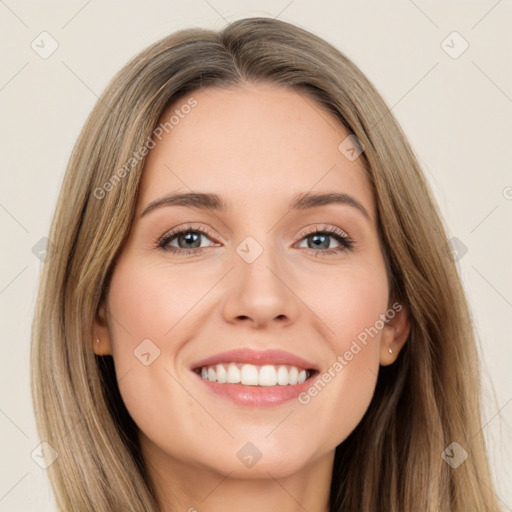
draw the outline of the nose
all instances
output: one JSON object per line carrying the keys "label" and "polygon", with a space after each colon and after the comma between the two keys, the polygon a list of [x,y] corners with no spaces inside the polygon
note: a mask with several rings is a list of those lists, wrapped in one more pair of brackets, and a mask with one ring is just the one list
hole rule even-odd
{"label": "nose", "polygon": [[298,318],[300,307],[300,300],[294,292],[293,274],[287,269],[284,263],[269,249],[264,249],[261,255],[253,261],[249,263],[237,254],[234,255],[234,267],[227,277],[227,287],[223,309],[223,318],[230,323],[245,323],[254,328],[264,328],[273,324],[283,327],[293,324]]}

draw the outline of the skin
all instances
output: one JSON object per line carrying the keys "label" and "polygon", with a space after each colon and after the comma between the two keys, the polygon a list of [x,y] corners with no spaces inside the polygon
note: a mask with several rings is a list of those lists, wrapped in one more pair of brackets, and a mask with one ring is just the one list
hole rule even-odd
{"label": "skin", "polygon": [[[96,354],[113,354],[122,399],[139,428],[142,451],[164,511],[196,509],[201,512],[225,510],[327,511],[334,450],[360,422],[372,398],[380,365],[392,364],[405,342],[410,328],[405,307],[305,406],[294,399],[278,406],[262,408],[237,405],[208,391],[190,370],[193,363],[219,352],[242,347],[286,350],[313,362],[323,371],[332,366],[338,354],[344,354],[361,332],[373,325],[391,305],[384,261],[378,239],[375,202],[360,159],[351,162],[337,147],[349,134],[337,120],[307,95],[261,82],[231,89],[209,88],[193,93],[198,104],[150,151],[143,174],[135,218],[127,241],[116,264],[105,303],[100,308],[96,328],[98,342],[93,343]],[[172,192],[217,192],[230,205],[226,212],[215,212],[181,206],[163,206],[141,216],[148,204]],[[155,247],[158,239],[175,227],[206,228],[210,235],[201,237],[202,252],[190,256]],[[347,204],[331,204],[303,210],[289,210],[287,205],[295,194],[308,191],[350,193],[369,213],[369,220],[357,209]],[[311,232],[339,228],[354,240],[355,248],[331,254],[318,254],[341,245],[334,238],[326,237],[319,248],[311,244]],[[147,338],[160,349],[160,355],[147,367],[134,356],[134,350]],[[235,250],[250,235],[264,248],[262,254],[249,264]],[[249,469],[235,455],[249,441],[262,453],[262,458]],[[187,101],[187,97],[169,108],[168,114]],[[170,244],[179,249],[177,238]]]}

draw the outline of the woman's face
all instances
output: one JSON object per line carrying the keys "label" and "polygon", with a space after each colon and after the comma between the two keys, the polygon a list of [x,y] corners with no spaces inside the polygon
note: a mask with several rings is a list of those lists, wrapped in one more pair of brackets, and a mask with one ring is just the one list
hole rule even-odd
{"label": "woman's face", "polygon": [[144,455],[158,467],[207,469],[235,476],[287,476],[322,460],[332,460],[333,451],[360,422],[372,398],[380,364],[392,363],[406,335],[400,325],[405,313],[392,310],[394,320],[383,327],[383,316],[389,309],[386,270],[378,239],[375,203],[356,147],[336,119],[308,96],[267,84],[250,84],[238,89],[207,88],[175,103],[162,118],[163,123],[175,116],[155,141],[145,165],[132,229],[114,270],[106,302],[106,326],[98,324],[100,342],[96,353],[113,354],[120,391],[127,409],[138,426]]}

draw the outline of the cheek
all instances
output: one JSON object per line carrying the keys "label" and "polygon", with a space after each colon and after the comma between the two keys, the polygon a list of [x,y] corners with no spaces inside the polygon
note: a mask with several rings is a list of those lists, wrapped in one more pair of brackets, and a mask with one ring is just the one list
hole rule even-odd
{"label": "cheek", "polygon": [[[378,342],[383,325],[381,317],[386,311],[388,299],[388,285],[384,268],[377,264],[373,268],[369,266],[338,269],[334,270],[321,276],[317,275],[303,280],[303,286],[301,292],[305,302],[322,321],[324,325],[325,337],[334,354],[342,354],[352,347],[354,339],[361,345],[371,349],[358,352],[360,353],[378,350]],[[352,348],[355,353],[358,348]]]}
{"label": "cheek", "polygon": [[158,264],[147,264],[127,258],[118,262],[111,280],[108,299],[110,336],[118,383],[122,399],[127,409],[141,431],[157,438],[171,423],[176,436],[186,439],[187,431],[180,428],[181,422],[172,420],[180,413],[187,417],[187,422],[199,425],[204,421],[200,411],[193,407],[193,401],[171,375],[173,366],[172,362],[180,348],[187,341],[187,334],[183,329],[190,324],[187,315],[212,283],[196,275],[192,280],[190,274],[174,270],[172,272]]}
{"label": "cheek", "polygon": [[[343,441],[357,425],[364,415],[372,399],[379,370],[380,344],[383,322],[381,316],[386,312],[388,295],[388,285],[384,268],[375,265],[372,269],[368,267],[359,269],[354,268],[332,273],[328,279],[315,277],[316,288],[312,287],[315,283],[309,282],[310,290],[319,290],[315,293],[309,293],[307,303],[324,324],[324,331],[330,354],[329,359],[325,361],[319,377],[299,399],[300,403],[311,410],[309,414],[317,419],[316,424],[324,426],[325,430],[322,434],[327,439],[336,439],[336,443]],[[325,286],[317,287],[322,281]]]}
{"label": "cheek", "polygon": [[164,389],[169,386],[169,376],[164,370],[164,359],[173,355],[173,347],[169,345],[173,327],[186,312],[182,294],[169,291],[179,289],[179,273],[174,273],[174,283],[165,282],[165,275],[159,265],[137,264],[127,258],[119,261],[114,271],[108,293],[109,317],[109,330],[113,356],[120,390],[124,401],[133,417],[140,417],[139,413],[152,406],[156,389]]}
{"label": "cheek", "polygon": [[[193,308],[208,289],[212,277],[198,275],[178,268],[171,271],[162,264],[132,263],[128,262],[119,262],[112,278],[109,295],[109,309],[112,317],[111,324],[113,328],[114,350],[115,355],[121,357],[129,348],[134,349],[145,339],[150,339],[160,348],[168,344],[172,336],[172,331]],[[179,330],[183,330],[183,324],[179,324]]]}

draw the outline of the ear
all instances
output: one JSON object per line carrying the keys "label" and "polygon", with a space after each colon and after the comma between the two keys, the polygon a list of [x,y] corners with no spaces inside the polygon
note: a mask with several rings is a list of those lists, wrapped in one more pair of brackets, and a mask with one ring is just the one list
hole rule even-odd
{"label": "ear", "polygon": [[386,366],[394,363],[400,351],[406,342],[410,332],[410,323],[409,312],[406,307],[396,301],[392,307],[388,309],[387,320],[382,332],[380,350],[380,364]]}
{"label": "ear", "polygon": [[112,355],[112,350],[110,336],[108,328],[106,310],[105,302],[103,301],[98,310],[94,324],[94,328],[95,338],[92,343],[95,354],[99,356]]}

